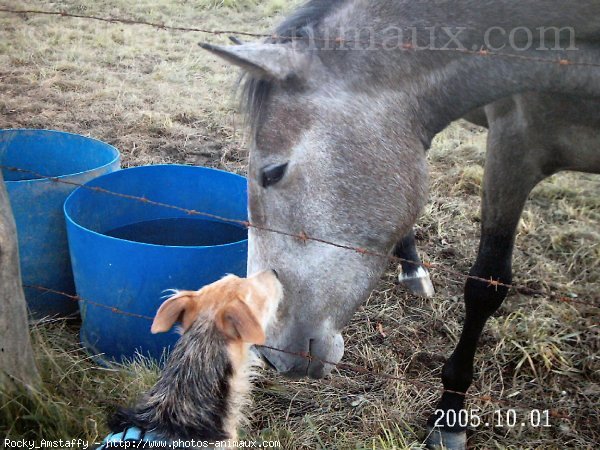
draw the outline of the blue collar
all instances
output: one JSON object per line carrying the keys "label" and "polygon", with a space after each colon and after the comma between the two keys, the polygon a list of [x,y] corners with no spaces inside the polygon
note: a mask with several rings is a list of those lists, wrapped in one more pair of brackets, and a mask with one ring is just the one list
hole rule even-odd
{"label": "blue collar", "polygon": [[112,448],[127,448],[121,443],[126,442],[134,442],[138,443],[143,442],[151,442],[162,441],[166,443],[170,443],[170,441],[165,441],[159,437],[155,432],[146,432],[136,427],[126,428],[123,432],[117,433],[113,433],[107,436],[97,450],[102,450]]}

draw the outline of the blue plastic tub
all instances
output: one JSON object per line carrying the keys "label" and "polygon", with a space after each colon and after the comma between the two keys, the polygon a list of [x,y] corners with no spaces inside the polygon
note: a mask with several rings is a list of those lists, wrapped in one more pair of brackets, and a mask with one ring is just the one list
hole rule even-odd
{"label": "blue plastic tub", "polygon": [[[129,361],[138,354],[160,360],[167,348],[175,342],[178,336],[174,331],[166,334],[151,335],[149,320],[120,314],[92,303],[97,303],[136,315],[154,317],[167,289],[196,290],[230,273],[245,277],[247,258],[247,231],[245,227],[208,219],[176,210],[80,188],[66,200],[65,209],[72,262],[82,318],[81,339],[83,345],[92,355],[99,355],[101,360]],[[88,184],[117,192],[243,221],[247,219],[247,183],[245,177],[209,168],[172,165],[157,165],[122,170],[96,179]]]}
{"label": "blue plastic tub", "polygon": [[[42,286],[71,294],[75,293],[68,248],[63,209],[64,200],[77,186],[56,182],[27,173],[21,173],[3,169],[2,173],[5,181],[17,227],[22,276],[24,285]],[[0,164],[29,170],[69,182],[84,183],[104,174],[118,170],[120,166],[118,149],[101,141],[82,136],[58,131],[15,129],[11,130],[0,130]],[[63,296],[30,288],[24,288],[30,311],[34,317],[61,315],[65,316],[77,312],[77,303]]]}

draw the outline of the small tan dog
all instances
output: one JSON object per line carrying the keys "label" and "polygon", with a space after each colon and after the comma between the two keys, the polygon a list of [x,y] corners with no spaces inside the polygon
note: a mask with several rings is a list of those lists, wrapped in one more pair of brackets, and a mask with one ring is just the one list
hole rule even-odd
{"label": "small tan dog", "polygon": [[251,386],[252,367],[261,361],[251,350],[250,346],[264,344],[266,328],[274,318],[282,295],[282,287],[274,271],[264,271],[245,279],[230,275],[197,291],[177,292],[160,306],[152,325],[152,333],[168,332],[176,322],[181,322],[182,336],[173,350],[159,380],[132,409],[120,408],[108,424],[113,432],[99,448],[108,448],[118,442],[141,442],[162,441],[170,443],[194,442],[199,444],[184,446],[190,448],[201,447],[205,444],[237,439],[237,429],[243,417],[243,408],[247,405]]}

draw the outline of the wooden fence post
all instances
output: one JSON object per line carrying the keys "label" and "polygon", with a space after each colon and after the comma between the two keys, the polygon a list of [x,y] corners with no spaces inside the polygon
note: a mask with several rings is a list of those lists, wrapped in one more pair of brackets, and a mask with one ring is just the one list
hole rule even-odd
{"label": "wooden fence post", "polygon": [[15,381],[20,382],[26,386],[37,386],[40,382],[40,377],[34,361],[29,332],[27,310],[22,284],[20,271],[16,227],[1,171],[0,172],[0,388],[11,391],[15,386]]}

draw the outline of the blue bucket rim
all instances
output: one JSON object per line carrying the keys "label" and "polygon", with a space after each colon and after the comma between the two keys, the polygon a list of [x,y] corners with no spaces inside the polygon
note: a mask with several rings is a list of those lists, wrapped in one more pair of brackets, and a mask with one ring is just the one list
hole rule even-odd
{"label": "blue bucket rim", "polygon": [[[77,187],[74,191],[69,194],[63,205],[63,211],[67,222],[79,229],[90,234],[102,237],[103,238],[122,242],[126,242],[135,245],[161,248],[184,249],[221,248],[240,245],[248,241],[248,238],[237,241],[224,244],[199,246],[185,246],[163,245],[146,243],[113,237],[108,235],[91,230],[75,222],[71,217],[67,210],[69,203],[73,201],[72,198],[82,189],[86,189],[83,187]],[[205,171],[215,171],[242,179],[247,182],[247,178],[238,174],[219,169],[199,166],[180,164],[158,164],[154,165],[146,165],[127,168],[100,176],[84,184],[84,186],[88,186],[101,179],[119,175],[126,172],[148,168],[182,168],[199,169]]]}
{"label": "blue bucket rim", "polygon": [[57,130],[47,129],[21,128],[10,128],[6,129],[0,129],[0,133],[15,131],[18,132],[40,132],[65,135],[73,136],[102,144],[112,151],[113,151],[113,159],[106,164],[84,171],[56,176],[47,176],[42,178],[38,178],[23,180],[5,181],[5,183],[26,183],[47,182],[52,179],[63,179],[63,178],[79,176],[88,173],[106,168],[119,161],[121,157],[120,151],[112,145],[99,139],[75,133]]}

